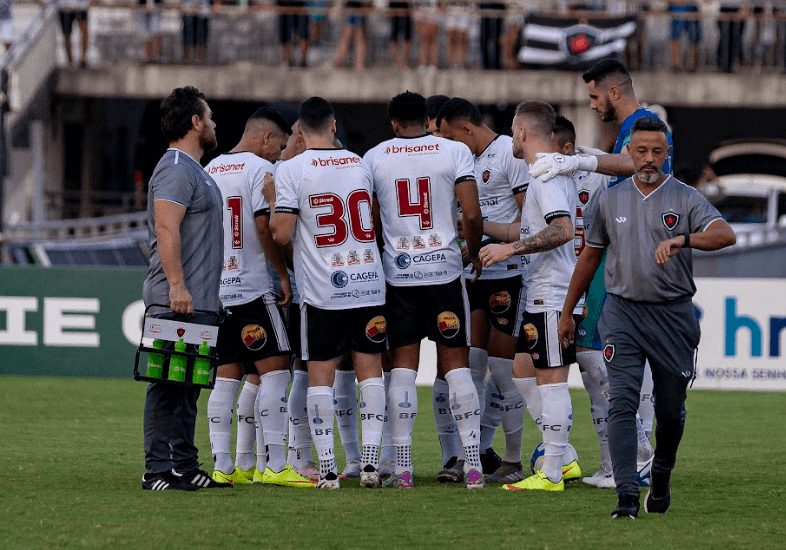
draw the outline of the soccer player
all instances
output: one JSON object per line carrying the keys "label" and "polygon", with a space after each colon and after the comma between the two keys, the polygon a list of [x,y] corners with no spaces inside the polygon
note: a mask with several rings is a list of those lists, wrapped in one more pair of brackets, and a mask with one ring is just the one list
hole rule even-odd
{"label": "soccer player", "polygon": [[[218,368],[215,388],[211,393],[208,408],[211,444],[215,463],[213,478],[218,481],[247,483],[251,481],[297,487],[313,487],[314,483],[300,475],[286,463],[288,410],[286,397],[291,379],[288,368],[290,347],[281,310],[291,302],[292,293],[283,253],[273,240],[269,227],[270,209],[262,194],[265,173],[271,172],[288,140],[290,129],[283,117],[274,109],[263,107],[256,110],[247,121],[242,137],[233,149],[210,162],[205,170],[214,177],[221,192],[224,205],[224,264],[221,282],[221,299],[228,312],[219,332],[219,356],[222,364]],[[253,379],[247,381],[238,403],[238,448],[236,464],[232,464],[229,452],[232,420],[232,407],[244,373],[258,376],[256,389]],[[256,438],[251,431],[247,406],[255,394],[252,418],[256,426]],[[268,263],[275,269],[280,287],[276,289],[268,272]],[[255,438],[258,443],[256,468],[253,462],[252,450]]]}
{"label": "soccer player", "polygon": [[368,170],[360,157],[334,146],[336,123],[333,107],[323,98],[311,97],[300,104],[298,130],[302,132],[307,151],[281,164],[277,170],[276,203],[271,223],[274,239],[281,247],[293,240],[294,272],[301,298],[301,353],[308,366],[309,386],[307,397],[308,416],[320,463],[320,477],[316,487],[338,489],[339,485],[333,442],[333,386],[337,361],[349,349],[360,387],[362,436],[361,483],[367,487],[379,487],[381,482],[377,469],[385,401],[380,355],[386,348],[387,325],[383,310],[385,290],[371,215],[371,182]]}
{"label": "soccer player", "polygon": [[389,104],[388,111],[395,137],[371,149],[365,157],[372,175],[376,198],[375,207],[382,228],[384,273],[387,284],[387,316],[390,326],[389,338],[392,369],[387,403],[396,458],[395,472],[385,483],[391,487],[409,488],[413,486],[411,452],[412,432],[418,407],[415,381],[419,364],[420,343],[425,336],[437,343],[438,373],[447,381],[450,407],[460,435],[466,459],[464,482],[466,488],[485,487],[479,456],[480,408],[477,395],[468,366],[469,312],[464,284],[461,253],[457,245],[457,198],[463,206],[469,261],[479,275],[481,270],[477,254],[482,223],[471,153],[466,145],[427,135],[425,99],[417,93],[405,92],[394,97]]}
{"label": "soccer player", "polygon": [[[487,245],[479,252],[484,267],[503,262],[516,255],[525,254],[525,285],[527,289],[526,308],[515,360],[520,366],[525,354],[531,355],[542,405],[541,422],[545,452],[542,468],[533,475],[517,483],[503,485],[508,490],[537,490],[560,491],[564,490],[563,471],[563,457],[568,447],[568,437],[572,419],[572,408],[567,383],[569,365],[575,361],[575,345],[563,351],[555,336],[559,313],[576,260],[573,244],[577,199],[574,182],[562,175],[547,183],[531,179],[521,221],[521,240],[513,243]],[[545,102],[527,101],[518,105],[513,122],[513,155],[530,163],[535,161],[539,152],[552,150],[551,137],[556,117],[553,108]]]}
{"label": "soccer player", "polygon": [[[512,367],[524,306],[525,291],[521,284],[522,256],[516,255],[506,261],[495,264],[484,270],[478,281],[467,285],[471,314],[471,345],[469,353],[469,365],[480,401],[486,410],[500,411],[495,422],[490,420],[488,414],[484,414],[481,424],[481,462],[490,482],[514,483],[526,477],[521,464],[521,449],[524,415],[522,399],[512,380]],[[512,157],[512,137],[497,134],[484,123],[480,112],[474,104],[462,98],[451,98],[440,110],[437,121],[442,137],[466,144],[474,156],[474,170],[483,220],[503,224],[519,222],[529,180],[528,167],[526,161]],[[491,446],[496,428],[501,419],[506,438],[506,451],[501,461]],[[487,370],[491,372],[489,392],[484,389]],[[482,244],[496,241],[487,237]]]}
{"label": "soccer player", "polygon": [[[194,313],[195,309],[218,313],[220,272],[223,253],[221,195],[214,181],[199,163],[202,155],[216,148],[216,125],[203,93],[191,86],[175,89],[161,104],[161,129],[169,147],[157,165],[150,180],[148,196],[148,223],[151,248],[150,266],[143,286],[144,305],[167,304],[168,308],[151,308],[152,317],[196,324],[214,324],[212,314]],[[191,491],[201,488],[231,488],[232,484],[216,482],[199,467],[195,433],[199,387],[153,381],[147,388],[144,410],[144,446],[146,471],[142,480],[143,490],[176,490]],[[174,343],[166,342],[165,349],[173,349]]]}
{"label": "soccer player", "polygon": [[[568,156],[558,154],[542,155],[532,167],[532,176],[547,180],[556,173],[566,174],[578,170],[593,172],[615,176],[608,186],[613,186],[634,174],[634,166],[629,152],[630,130],[636,119],[645,116],[657,117],[657,115],[641,106],[635,94],[631,77],[624,65],[616,60],[602,60],[581,76],[587,85],[591,109],[596,110],[603,122],[614,122],[620,126],[612,154],[597,156],[593,154]],[[640,448],[638,460],[642,476],[642,484],[646,484],[652,451],[649,441],[654,413],[652,394],[653,385],[651,371],[647,366],[641,395],[639,411],[641,428],[639,432]],[[596,301],[593,309],[588,309],[587,316],[579,330],[582,335],[580,345],[598,350],[602,347],[597,330],[597,319],[606,297]],[[671,173],[673,151],[670,151],[664,162],[663,171],[667,174]],[[667,135],[669,146],[673,145],[670,131]],[[603,277],[598,276],[599,280],[593,287],[599,287]]]}
{"label": "soccer player", "polygon": [[646,357],[650,362],[655,383],[656,443],[651,486],[645,501],[645,512],[666,513],[671,505],[670,476],[675,464],[677,450],[684,431],[686,390],[695,373],[695,356],[700,336],[700,325],[693,313],[692,297],[696,289],[692,275],[690,248],[717,250],[736,243],[735,235],[716,209],[694,189],[664,173],[662,167],[671,149],[665,124],[655,117],[641,117],[632,126],[630,151],[636,168],[635,176],[601,194],[596,214],[587,238],[587,244],[572,276],[559,323],[559,337],[566,347],[573,344],[575,327],[569,314],[586,291],[607,249],[606,284],[608,298],[600,316],[599,327],[605,346],[603,351],[609,378],[610,395],[609,438],[619,504],[612,513],[613,518],[635,518],[639,510],[639,487],[636,481],[636,462],[637,444],[635,418]]}

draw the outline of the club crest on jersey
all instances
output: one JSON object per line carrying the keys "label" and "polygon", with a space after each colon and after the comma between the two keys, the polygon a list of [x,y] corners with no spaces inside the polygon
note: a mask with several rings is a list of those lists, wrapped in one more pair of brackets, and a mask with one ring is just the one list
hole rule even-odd
{"label": "club crest on jersey", "polygon": [[332,254],[331,261],[331,267],[341,267],[345,265],[342,257],[340,253],[336,252]]}
{"label": "club crest on jersey", "polygon": [[613,360],[615,353],[615,346],[612,344],[608,344],[603,348],[604,360],[608,363],[609,363]]}
{"label": "club crest on jersey", "polygon": [[382,316],[376,316],[369,321],[365,329],[366,335],[369,340],[375,343],[381,343],[385,341],[387,328],[386,319]]}
{"label": "club crest on jersey", "polygon": [[397,244],[396,248],[399,250],[409,250],[410,246],[408,241],[406,237],[400,237]]}
{"label": "club crest on jersey", "polygon": [[428,246],[432,248],[438,247],[442,247],[442,242],[438,234],[430,234],[428,240]]}
{"label": "club crest on jersey", "polygon": [[498,315],[507,311],[510,307],[512,301],[510,293],[506,291],[502,291],[489,296],[489,307],[491,312]]}
{"label": "club crest on jersey", "polygon": [[363,262],[367,264],[370,263],[374,263],[375,259],[372,249],[365,249],[364,252],[363,258]]}
{"label": "club crest on jersey", "polygon": [[245,346],[252,351],[257,351],[265,346],[267,339],[267,334],[262,326],[255,324],[249,324],[244,327],[241,332],[241,338]]}
{"label": "club crest on jersey", "polygon": [[538,341],[539,337],[538,331],[534,324],[528,323],[522,327],[526,339],[527,345],[529,349],[534,349]]}
{"label": "club crest on jersey", "polygon": [[667,212],[662,214],[662,221],[665,227],[669,230],[674,230],[678,223],[680,218],[679,214],[672,212]]}
{"label": "club crest on jersey", "polygon": [[426,248],[426,245],[422,238],[418,236],[414,236],[413,239],[413,249],[417,250],[421,250]]}
{"label": "club crest on jersey", "polygon": [[444,337],[449,339],[455,337],[458,333],[460,329],[460,322],[458,317],[452,312],[448,311],[444,311],[438,315],[437,320],[439,330]]}
{"label": "club crest on jersey", "polygon": [[402,270],[406,269],[410,266],[411,262],[411,257],[406,253],[401,252],[395,257],[394,262],[397,268]]}
{"label": "club crest on jersey", "polygon": [[589,200],[590,196],[590,192],[586,189],[581,189],[578,193],[578,197],[580,202],[582,206],[586,206]]}
{"label": "club crest on jersey", "polygon": [[347,255],[347,264],[350,266],[357,265],[361,263],[359,255],[357,251],[349,251]]}
{"label": "club crest on jersey", "polygon": [[487,169],[483,171],[481,175],[481,179],[484,184],[488,184],[488,183],[490,179],[490,171],[491,170]]}
{"label": "club crest on jersey", "polygon": [[331,278],[331,282],[335,288],[343,288],[347,285],[349,281],[349,277],[344,271],[338,270],[332,274]]}

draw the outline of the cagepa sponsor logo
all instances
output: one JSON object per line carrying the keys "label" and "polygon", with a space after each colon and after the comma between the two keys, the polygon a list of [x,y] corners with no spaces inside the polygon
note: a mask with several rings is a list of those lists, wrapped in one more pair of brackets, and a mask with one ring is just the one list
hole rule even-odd
{"label": "cagepa sponsor logo", "polygon": [[243,163],[232,163],[222,164],[214,166],[208,168],[208,173],[212,175],[215,174],[219,174],[227,172],[235,172],[243,170],[245,167],[245,162]]}
{"label": "cagepa sponsor logo", "polygon": [[332,274],[331,278],[331,282],[334,287],[338,288],[342,288],[346,286],[349,281],[349,277],[344,271],[338,270]]}
{"label": "cagepa sponsor logo", "polygon": [[395,257],[394,262],[397,268],[403,270],[408,268],[411,264],[411,260],[410,255],[402,252]]}
{"label": "cagepa sponsor logo", "polygon": [[320,158],[316,157],[311,160],[312,167],[341,167],[355,165],[359,164],[361,161],[360,157],[356,156],[348,156],[346,157],[340,157],[336,158],[332,157],[326,158]]}
{"label": "cagepa sponsor logo", "polygon": [[417,255],[412,257],[412,262],[417,264],[418,263],[435,263],[442,262],[446,261],[446,255],[442,253],[435,253],[431,254],[427,254]]}
{"label": "cagepa sponsor logo", "polygon": [[410,146],[409,145],[403,146],[389,146],[385,148],[385,154],[416,153],[439,152],[439,143],[436,144]]}
{"label": "cagepa sponsor logo", "polygon": [[224,277],[226,278],[222,278],[220,282],[221,286],[234,286],[242,284],[241,278],[239,277]]}
{"label": "cagepa sponsor logo", "polygon": [[361,282],[377,280],[379,279],[379,274],[375,271],[370,271],[368,272],[353,273],[349,276],[351,282]]}

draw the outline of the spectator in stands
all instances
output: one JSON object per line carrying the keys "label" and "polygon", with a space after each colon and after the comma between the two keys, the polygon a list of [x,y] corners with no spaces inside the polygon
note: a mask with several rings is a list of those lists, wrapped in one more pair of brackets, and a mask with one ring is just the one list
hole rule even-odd
{"label": "spectator in stands", "polygon": [[368,40],[366,26],[367,13],[371,6],[371,2],[367,0],[350,0],[346,2],[345,7],[350,11],[346,18],[346,24],[342,32],[337,49],[336,56],[333,63],[335,68],[340,68],[342,65],[350,47],[350,43],[354,42],[355,50],[355,71],[364,71],[366,55],[368,47]]}
{"label": "spectator in stands", "polygon": [[329,0],[312,0],[308,2],[308,6],[312,8],[311,13],[312,26],[311,27],[311,41],[316,44],[320,42],[324,33],[327,19],[327,10],[329,6]]}
{"label": "spectator in stands", "polygon": [[0,0],[0,39],[3,41],[6,51],[11,47],[13,39],[13,23],[11,9],[11,0]]}
{"label": "spectator in stands", "polygon": [[718,20],[718,26],[720,33],[720,38],[718,46],[718,61],[720,70],[727,73],[731,72],[735,64],[742,60],[742,37],[746,18],[748,14],[748,0],[720,0],[720,16]]}
{"label": "spectator in stands", "polygon": [[279,15],[279,40],[282,46],[282,51],[283,59],[291,66],[297,65],[291,46],[294,34],[299,46],[301,57],[299,65],[304,68],[307,64],[307,58],[309,43],[309,17],[305,10],[306,4],[304,0],[277,0],[277,5],[283,10]]}
{"label": "spectator in stands", "polygon": [[[203,62],[205,58],[208,39],[209,22],[211,10],[211,0],[183,0],[183,60],[186,64],[191,61]],[[213,10],[218,10],[219,6],[218,0],[213,0]]]}
{"label": "spectator in stands", "polygon": [[522,68],[517,59],[517,55],[520,48],[520,35],[525,22],[525,15],[521,13],[517,14],[510,14],[507,18],[505,23],[506,25],[505,32],[501,39],[501,43],[503,55],[504,68],[508,70],[514,70]]}
{"label": "spectator in stands", "polygon": [[501,69],[501,37],[503,30],[503,17],[507,6],[501,2],[480,2],[479,7],[481,11],[480,44],[482,58],[483,68],[488,69]]}
{"label": "spectator in stands", "polygon": [[683,13],[698,14],[698,8],[697,3],[683,0],[670,0],[669,11],[672,15],[671,26],[671,48],[672,70],[679,71],[686,69],[682,59],[680,44],[681,36],[686,33],[690,44],[691,64],[689,69],[694,72],[698,66],[699,44],[701,39],[700,22],[698,19],[694,19],[684,20],[679,18],[679,14]]}
{"label": "spectator in stands", "polygon": [[60,4],[60,18],[61,26],[65,41],[65,47],[67,59],[69,64],[74,64],[71,40],[74,20],[76,21],[80,30],[81,57],[80,66],[85,68],[88,44],[88,12],[89,0],[62,0]]}
{"label": "spectator in stands", "polygon": [[406,1],[397,1],[391,0],[389,3],[389,9],[398,11],[391,14],[391,25],[390,48],[391,60],[398,68],[405,68],[408,64],[412,33],[412,20],[410,7],[410,3]]}
{"label": "spectator in stands", "polygon": [[163,17],[161,7],[164,0],[137,0],[139,10],[136,15],[136,21],[144,40],[144,53],[146,62],[151,62],[160,60],[162,41],[161,30]]}
{"label": "spectator in stands", "polygon": [[418,69],[436,69],[439,58],[439,45],[438,41],[439,21],[439,16],[436,0],[419,0],[415,12],[415,17],[416,31],[418,39]]}
{"label": "spectator in stands", "polygon": [[463,69],[466,65],[468,46],[469,29],[471,18],[468,2],[464,0],[454,0],[440,3],[446,8],[445,26],[447,33],[447,50],[449,66],[454,69]]}

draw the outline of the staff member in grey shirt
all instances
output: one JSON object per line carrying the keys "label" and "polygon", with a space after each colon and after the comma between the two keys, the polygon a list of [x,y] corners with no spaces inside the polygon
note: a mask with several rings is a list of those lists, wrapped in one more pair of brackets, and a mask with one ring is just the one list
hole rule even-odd
{"label": "staff member in grey shirt", "polygon": [[[170,308],[150,308],[154,317],[199,324],[215,324],[215,317],[207,313],[194,313],[194,310],[219,312],[219,288],[223,259],[222,199],[218,187],[199,162],[203,154],[216,148],[215,124],[204,95],[193,86],[175,89],[161,104],[161,130],[170,146],[157,165],[149,183],[148,200],[148,222],[151,251],[150,265],[143,287],[144,305],[163,304]],[[194,443],[199,388],[153,381],[148,387],[144,411],[144,445],[146,469],[142,484],[144,490],[194,490],[199,488],[232,487],[230,483],[216,483],[203,471],[199,470],[198,451]]]}
{"label": "staff member in grey shirt", "polygon": [[600,316],[599,326],[609,378],[610,405],[608,427],[611,456],[619,503],[612,513],[613,518],[636,518],[639,510],[639,487],[635,480],[637,443],[635,419],[646,358],[651,364],[655,389],[656,439],[651,488],[645,500],[645,512],[666,513],[671,503],[670,476],[684,428],[686,390],[693,377],[700,330],[691,299],[696,290],[692,274],[691,247],[703,250],[717,250],[736,243],[735,234],[716,209],[694,189],[662,172],[662,166],[669,153],[668,130],[663,122],[653,117],[643,117],[636,120],[631,131],[630,153],[635,167],[634,176],[603,192],[582,253],[574,270],[558,329],[560,341],[566,346],[573,341],[575,328],[571,314],[580,297],[586,292],[607,248],[605,282],[609,296]]}

